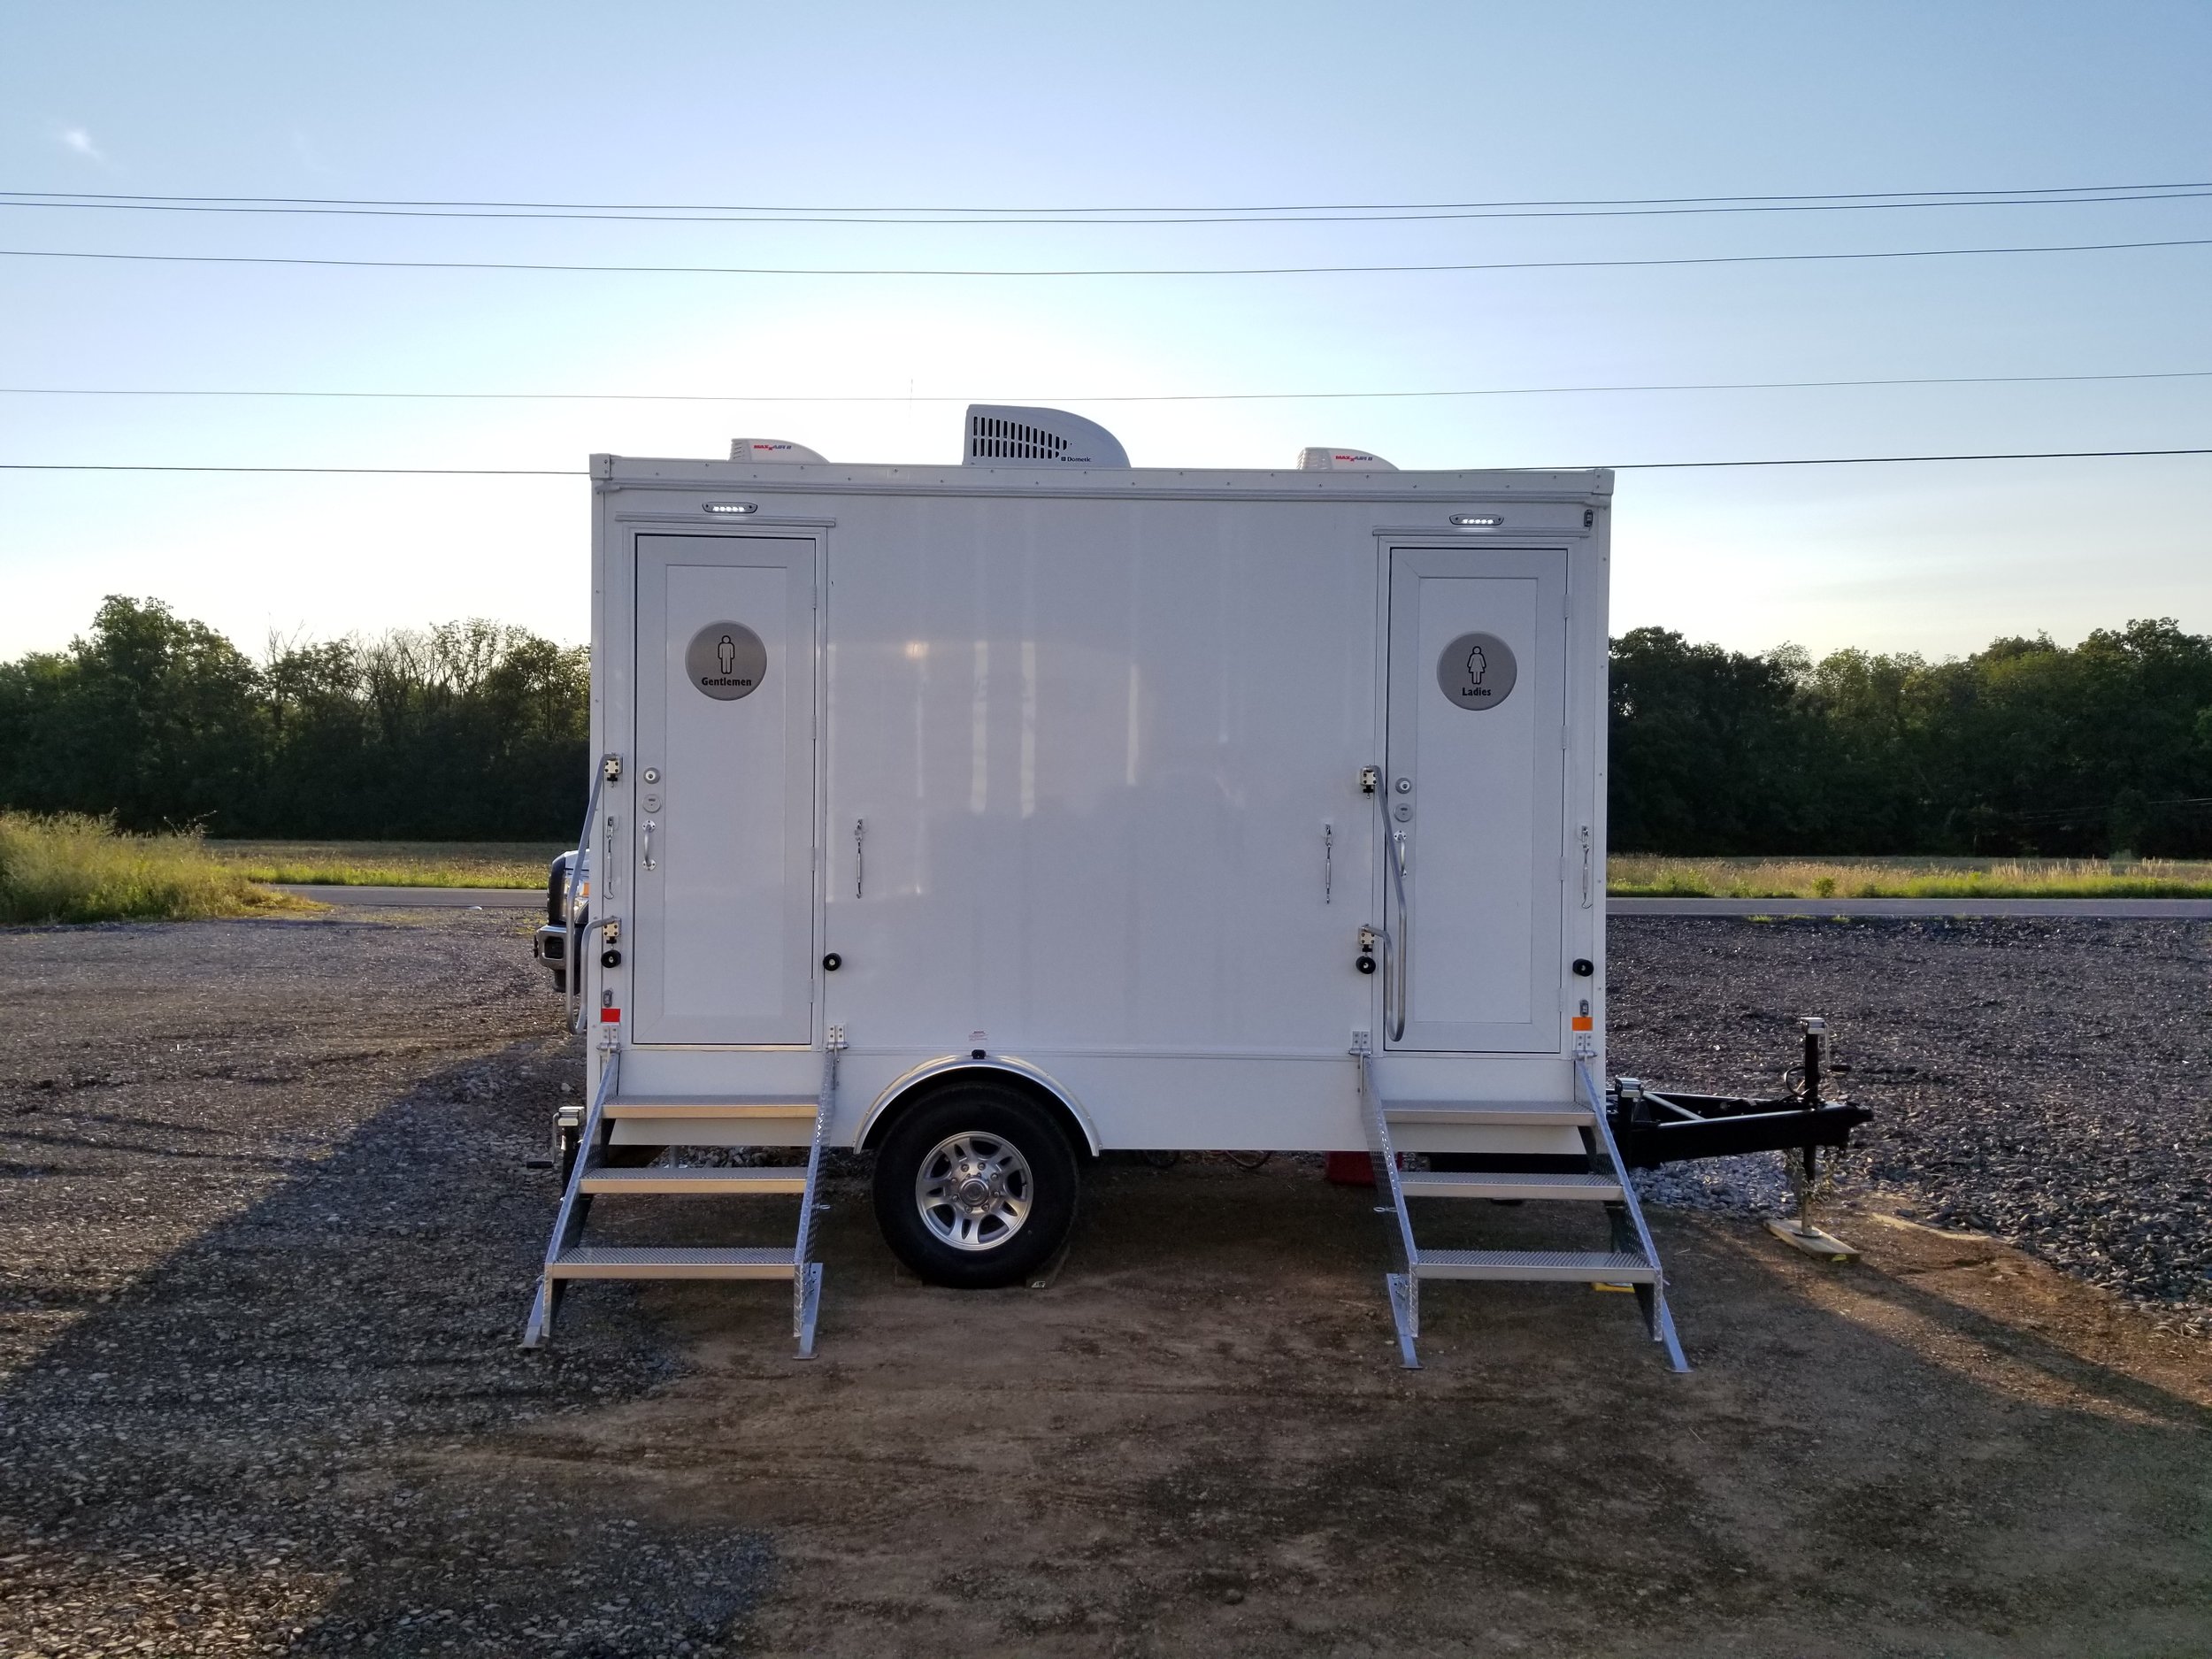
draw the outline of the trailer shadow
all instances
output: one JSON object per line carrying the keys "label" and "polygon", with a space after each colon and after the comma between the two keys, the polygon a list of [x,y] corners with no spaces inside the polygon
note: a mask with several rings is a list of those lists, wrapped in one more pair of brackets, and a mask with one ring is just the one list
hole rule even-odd
{"label": "trailer shadow", "polygon": [[[769,1563],[764,1543],[742,1525],[701,1528],[626,1507],[619,1486],[511,1472],[463,1456],[520,1424],[638,1398],[677,1372],[675,1348],[631,1298],[610,1300],[552,1352],[526,1356],[516,1341],[554,1199],[550,1172],[524,1167],[546,1140],[557,1075],[573,1073],[572,1046],[538,1041],[442,1068],[366,1116],[336,1147],[115,1293],[96,1294],[32,1278],[4,1287],[8,1310],[64,1318],[65,1329],[0,1387],[0,1631],[50,1627],[58,1652],[289,1650],[387,1654],[646,1654],[719,1642],[754,1601]],[[127,1155],[153,1184],[182,1148],[146,1143]],[[73,1137],[10,1133],[60,1148]]]}
{"label": "trailer shadow", "polygon": [[[1048,1289],[954,1294],[902,1279],[875,1232],[856,1168],[832,1182],[821,1360],[793,1364],[777,1286],[593,1286],[572,1299],[552,1348],[526,1356],[514,1341],[552,1202],[549,1175],[528,1169],[571,1050],[540,1041],[443,1068],[367,1114],[336,1148],[106,1302],[19,1285],[74,1321],[0,1389],[0,1630],[67,1629],[55,1652],[288,1650],[399,1655],[754,1651],[860,1655],[954,1647],[1059,1654],[1515,1652],[1568,1655],[2023,1655],[2195,1652],[2212,1593],[2203,1474],[2212,1447],[2202,1345],[2143,1352],[2137,1319],[1999,1245],[1858,1226],[1869,1264],[1839,1271],[1789,1256],[1745,1223],[1655,1213],[1695,1374],[1670,1375],[1626,1298],[1554,1286],[1441,1286],[1425,1297],[1424,1371],[1399,1370],[1380,1287],[1388,1234],[1370,1191],[1330,1187],[1302,1164],[1101,1165],[1065,1265]],[[1557,1240],[1558,1225],[1534,1207],[1469,1207],[1469,1240],[1525,1248]],[[709,1199],[654,1213],[654,1233],[710,1236],[726,1214]]]}
{"label": "trailer shadow", "polygon": [[[1656,1218],[1696,1373],[1671,1376],[1625,1298],[1557,1286],[1447,1286],[1425,1297],[1425,1370],[1399,1370],[1380,1288],[1387,1234],[1368,1193],[1327,1188],[1311,1171],[1102,1169],[1068,1263],[1051,1289],[963,1295],[897,1276],[856,1204],[834,1211],[820,1363],[793,1369],[759,1342],[759,1322],[698,1286],[651,1292],[647,1302],[689,1338],[694,1371],[647,1399],[526,1428],[510,1441],[520,1458],[612,1471],[663,1511],[757,1521],[775,1538],[779,1578],[749,1627],[764,1652],[842,1655],[986,1647],[1038,1654],[1522,1652],[1570,1655],[2045,1655],[2195,1653],[2212,1595],[2203,1471],[2212,1444],[2200,1345],[2144,1363],[2127,1315],[2107,1336],[2067,1334],[2097,1295],[2080,1287],[2047,1333],[2021,1325],[2050,1310],[1945,1294],[1918,1240],[1880,1239],[1858,1271],[1801,1263],[1747,1224],[1663,1212]],[[1468,1225],[1500,1248],[1533,1248],[1557,1229],[1537,1213],[1487,1208]]]}

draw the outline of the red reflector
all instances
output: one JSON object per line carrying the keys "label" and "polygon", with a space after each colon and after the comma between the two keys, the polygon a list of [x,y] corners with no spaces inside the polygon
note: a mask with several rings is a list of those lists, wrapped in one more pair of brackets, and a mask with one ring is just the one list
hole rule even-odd
{"label": "red reflector", "polygon": [[602,1023],[618,1023],[622,1014],[618,1008],[603,1007],[601,1010]]}

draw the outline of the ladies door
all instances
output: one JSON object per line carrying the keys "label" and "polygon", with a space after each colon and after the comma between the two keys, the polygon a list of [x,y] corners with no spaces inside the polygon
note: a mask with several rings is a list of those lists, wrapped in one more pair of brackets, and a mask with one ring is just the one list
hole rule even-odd
{"label": "ladies door", "polygon": [[1384,1040],[1387,1048],[1504,1052],[1553,1052],[1561,1045],[1562,822],[1564,772],[1565,554],[1560,549],[1395,547],[1389,551],[1389,682],[1381,856],[1402,868],[1403,904],[1385,865],[1385,915],[1403,959],[1391,962]]}

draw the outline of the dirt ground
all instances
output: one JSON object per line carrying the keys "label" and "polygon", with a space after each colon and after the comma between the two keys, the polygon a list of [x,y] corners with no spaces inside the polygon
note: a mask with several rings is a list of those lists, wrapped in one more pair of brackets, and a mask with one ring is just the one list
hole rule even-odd
{"label": "dirt ground", "polygon": [[[1867,1255],[1842,1270],[1793,1256],[1745,1219],[1655,1211],[1693,1375],[1669,1374],[1625,1297],[1558,1287],[1440,1285],[1425,1295],[1424,1371],[1398,1369],[1380,1285],[1386,1237],[1368,1192],[1331,1187],[1302,1164],[1102,1165],[1065,1263],[1047,1289],[952,1294],[904,1278],[877,1240],[856,1173],[833,1184],[820,1358],[792,1359],[778,1286],[583,1286],[544,1354],[514,1346],[553,1201],[544,1126],[572,1065],[515,915],[334,915],[315,920],[0,932],[18,1037],[0,1063],[0,1651],[11,1654],[794,1654],[1775,1655],[2200,1655],[2212,1649],[2212,1346],[2001,1243],[1858,1210],[1833,1220]],[[1507,1246],[1562,1236],[1534,1207],[1467,1207],[1465,1235]],[[634,1201],[657,1236],[723,1237],[714,1201]]]}

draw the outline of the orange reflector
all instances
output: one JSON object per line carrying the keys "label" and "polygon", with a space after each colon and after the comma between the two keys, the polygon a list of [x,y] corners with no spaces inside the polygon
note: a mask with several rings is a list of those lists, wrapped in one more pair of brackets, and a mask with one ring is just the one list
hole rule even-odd
{"label": "orange reflector", "polygon": [[1586,1032],[1594,1029],[1594,1021],[1591,1016],[1578,1016],[1571,1018],[1571,1028],[1578,1032]]}

